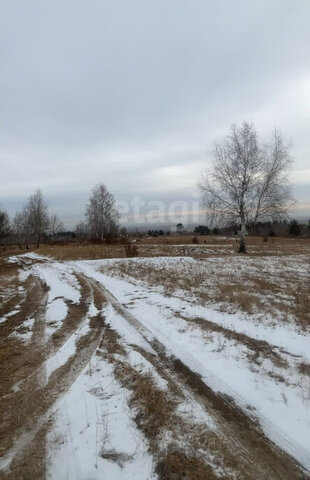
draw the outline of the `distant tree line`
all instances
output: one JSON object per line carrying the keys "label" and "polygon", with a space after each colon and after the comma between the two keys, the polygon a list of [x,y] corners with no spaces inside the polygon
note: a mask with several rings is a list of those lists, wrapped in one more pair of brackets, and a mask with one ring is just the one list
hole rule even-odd
{"label": "distant tree line", "polygon": [[37,190],[34,194],[30,196],[21,210],[17,212],[11,222],[7,213],[0,210],[0,243],[15,243],[28,249],[31,243],[38,248],[41,242],[52,241],[59,239],[74,238],[81,240],[92,239],[100,241],[119,235],[119,214],[115,206],[115,201],[113,196],[107,189],[105,185],[99,184],[93,189],[85,211],[85,221],[79,223],[76,227],[75,232],[65,232],[64,226],[57,214],[49,214],[47,203],[41,191]]}
{"label": "distant tree line", "polygon": [[[294,235],[292,236],[306,235],[310,235],[310,219],[307,224],[303,223],[295,219],[290,220],[292,221],[284,220],[280,221],[274,220],[275,221],[257,222],[255,225],[248,229],[250,234],[255,235],[271,236],[272,237],[277,236]],[[233,223],[222,228],[214,227],[213,229],[209,229],[207,225],[199,225],[194,228],[194,233],[197,235],[221,234],[230,236],[237,235],[241,225]]]}
{"label": "distant tree line", "polygon": [[212,234],[217,235],[221,232],[220,231],[218,227],[213,227],[215,228],[211,229],[206,225],[200,225],[196,227],[195,226],[194,233],[197,235],[207,235]]}
{"label": "distant tree line", "polygon": [[[148,236],[153,237],[163,236],[165,234],[163,230],[161,229],[157,230],[157,229],[153,230],[148,230],[147,233]],[[169,234],[169,232],[165,232],[168,234]]]}
{"label": "distant tree line", "polygon": [[[30,196],[24,206],[15,215],[11,222],[6,211],[0,210],[0,244],[11,243],[16,243],[27,248],[32,244],[39,248],[41,242],[77,239],[79,241],[94,240],[100,242],[119,236],[128,237],[126,227],[120,228],[119,221],[120,216],[116,208],[113,195],[109,192],[104,184],[94,186],[85,209],[84,220],[78,223],[74,232],[65,231],[63,224],[57,214],[49,214],[47,203],[41,191],[37,190],[34,194]],[[310,219],[307,224],[303,224],[294,219],[289,222],[285,220],[258,221],[248,227],[250,233],[256,235],[272,236],[279,235],[310,235]],[[216,227],[212,229],[205,225],[199,225],[194,228],[195,235],[207,235],[214,234],[237,235],[240,229],[240,224],[232,222],[223,228]],[[144,233],[153,237],[171,234],[169,230],[164,232],[164,229],[151,229]],[[176,226],[176,233],[183,234],[185,230],[183,224],[179,222]],[[142,232],[136,232],[136,236],[141,236]]]}
{"label": "distant tree line", "polygon": [[0,211],[0,243],[8,242],[22,245],[28,248],[30,244],[35,244],[38,248],[42,240],[43,241],[52,237],[64,228],[60,220],[56,214],[50,215],[49,216],[47,204],[41,191],[37,190],[34,194],[29,197],[27,202],[20,211],[18,211],[10,223],[8,215],[5,211]]}

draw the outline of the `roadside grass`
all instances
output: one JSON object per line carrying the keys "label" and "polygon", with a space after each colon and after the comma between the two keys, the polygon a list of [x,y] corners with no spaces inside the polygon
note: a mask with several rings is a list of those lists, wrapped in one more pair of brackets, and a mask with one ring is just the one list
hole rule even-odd
{"label": "roadside grass", "polygon": [[97,353],[114,365],[114,373],[116,377],[124,387],[132,391],[131,407],[137,412],[136,417],[136,423],[150,441],[150,447],[153,453],[157,450],[156,439],[163,427],[169,425],[172,429],[172,418],[176,403],[169,398],[166,392],[159,389],[156,385],[151,375],[139,373],[126,361],[126,352],[120,341],[119,335],[107,325],[99,347],[101,350]]}
{"label": "roadside grass", "polygon": [[[150,374],[138,374],[136,370],[127,363],[119,361],[116,366],[114,372],[115,376],[125,387],[130,388],[133,392],[130,406],[138,412],[135,419],[137,424],[147,438],[158,436],[163,428],[172,428],[173,416],[176,404],[166,393],[158,388]],[[157,453],[156,450],[152,453]],[[151,443],[150,445],[154,447]]]}
{"label": "roadside grass", "polygon": [[[137,257],[170,256],[191,256],[195,258],[206,258],[216,255],[216,256],[237,255],[237,239],[233,237],[217,236],[211,235],[194,237],[198,239],[193,242],[193,235],[177,235],[173,234],[156,237],[145,237],[132,239],[137,250]],[[0,257],[4,258],[8,256],[32,252],[53,257],[59,260],[88,260],[106,258],[123,258],[127,257],[126,246],[121,244],[109,245],[105,243],[99,244],[95,244],[87,242],[70,242],[66,244],[41,244],[38,249],[31,245],[29,250],[21,249],[16,246],[10,246],[0,247]],[[266,242],[263,237],[258,237],[252,236],[247,238],[247,256],[286,255],[307,253],[310,249],[310,238],[272,237]]]}
{"label": "roadside grass", "polygon": [[0,246],[0,257],[1,267],[3,264],[1,261],[1,260],[6,258],[9,256],[17,255],[22,254],[27,252],[26,248],[21,248],[16,245],[7,245],[3,246]]}
{"label": "roadside grass", "polygon": [[[23,415],[23,410],[28,408],[28,395],[23,395],[19,392],[14,393],[12,389],[19,382],[23,380],[40,366],[45,356],[45,353],[40,344],[35,341],[35,333],[32,333],[31,339],[26,343],[15,333],[21,331],[21,327],[24,321],[31,317],[35,317],[36,315],[44,294],[44,286],[37,282],[32,277],[28,277],[25,282],[19,282],[18,275],[18,267],[14,264],[6,264],[5,268],[0,271],[13,272],[12,279],[14,289],[18,292],[19,287],[23,286],[23,295],[16,304],[16,296],[14,299],[14,307],[19,307],[15,314],[10,316],[0,324],[0,361],[2,368],[0,387],[0,455],[12,445],[14,440],[12,434],[23,419],[27,418],[27,414]],[[2,281],[0,289],[3,287],[4,282]],[[0,275],[1,280],[3,280],[2,275]]]}
{"label": "roadside grass", "polygon": [[0,258],[0,318],[9,313],[21,302],[23,296],[19,290],[20,283],[19,282],[19,269],[17,265],[13,263],[9,263],[4,260]]}

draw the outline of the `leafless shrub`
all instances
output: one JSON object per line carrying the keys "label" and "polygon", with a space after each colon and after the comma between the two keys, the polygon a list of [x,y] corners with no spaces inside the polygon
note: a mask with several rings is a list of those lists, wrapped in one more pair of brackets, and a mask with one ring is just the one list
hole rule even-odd
{"label": "leafless shrub", "polygon": [[138,248],[136,244],[131,243],[127,243],[125,246],[125,253],[126,257],[130,258],[131,257],[137,257],[138,253]]}

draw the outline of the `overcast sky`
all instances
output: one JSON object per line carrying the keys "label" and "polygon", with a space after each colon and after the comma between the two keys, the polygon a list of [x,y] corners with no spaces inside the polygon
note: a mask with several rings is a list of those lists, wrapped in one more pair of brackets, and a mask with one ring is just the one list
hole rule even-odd
{"label": "overcast sky", "polygon": [[[231,124],[245,121],[254,121],[261,139],[267,140],[276,126],[292,145],[291,151],[295,161],[291,175],[298,204],[296,215],[310,215],[310,0],[121,0],[1,0],[0,5],[0,206],[13,214],[37,188],[41,188],[53,212],[58,212],[69,228],[83,217],[84,207],[92,187],[99,182],[105,183],[118,201],[131,201],[138,196],[145,202],[162,200],[166,202],[186,200],[190,208],[196,209],[197,179],[209,163],[213,143],[227,134]],[[147,202],[144,211],[151,206]]]}

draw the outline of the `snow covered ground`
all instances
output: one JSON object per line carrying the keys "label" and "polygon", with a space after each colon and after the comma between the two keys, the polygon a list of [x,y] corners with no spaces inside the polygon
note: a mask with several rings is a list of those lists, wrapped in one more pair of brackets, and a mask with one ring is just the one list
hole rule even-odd
{"label": "snow covered ground", "polygon": [[[235,256],[229,264],[226,258],[210,258],[205,262],[185,257],[171,257],[60,262],[33,254],[10,258],[10,262],[22,262],[21,280],[31,275],[39,279],[47,288],[46,306],[40,332],[42,347],[49,345],[44,359],[38,368],[40,372],[38,388],[53,392],[56,401],[47,403],[44,419],[50,424],[45,438],[46,460],[45,478],[50,480],[149,479],[164,478],[155,473],[158,459],[172,443],[189,455],[194,449],[194,434],[187,430],[189,424],[193,431],[223,439],[227,433],[218,416],[189,388],[181,386],[182,394],[170,386],[180,379],[169,365],[175,358],[217,395],[245,414],[253,423],[257,422],[267,438],[294,459],[305,469],[299,478],[305,478],[310,468],[310,387],[309,364],[310,340],[309,331],[297,322],[292,307],[287,316],[238,308],[227,308],[227,301],[216,302],[211,294],[202,302],[201,289],[215,288],[213,279],[219,271],[224,279],[236,274],[245,278],[273,278],[285,272],[291,284],[298,275],[309,281],[309,258],[303,255],[284,259],[272,258],[248,259],[238,265]],[[140,407],[133,406],[134,388],[115,373],[120,367],[128,369],[128,375],[145,379],[167,399],[175,402],[173,420],[183,432],[178,438],[171,425],[166,426],[155,442],[139,425]],[[202,447],[194,452],[209,465],[217,476],[239,477],[236,467],[206,447]],[[38,324],[38,317],[28,317],[10,334],[30,345]],[[3,459],[3,471],[8,470],[15,457],[27,444],[21,440]],[[37,370],[13,386],[12,391],[18,394],[35,375]],[[27,435],[21,431],[20,438],[35,439],[42,426],[42,418]],[[117,340],[112,336],[114,352],[109,352],[109,342],[102,346],[109,331],[116,332]],[[68,330],[64,329],[70,315],[69,307],[81,308],[81,318],[71,314]],[[286,298],[284,288],[270,299]],[[255,478],[264,478],[264,467],[258,469]],[[61,331],[62,341],[51,342]],[[232,437],[231,446],[239,441]],[[255,447],[248,450],[255,456]],[[9,314],[2,321],[7,322]]]}
{"label": "snow covered ground", "polygon": [[128,405],[130,392],[123,388],[114,378],[112,365],[98,357],[92,359],[61,401],[56,412],[54,425],[47,438],[47,479],[56,480],[83,480],[87,479],[98,480],[106,479],[135,480],[150,480],[156,478],[153,472],[153,458],[148,452],[148,443],[135,424],[132,413]]}
{"label": "snow covered ground", "polygon": [[[261,425],[266,435],[283,449],[294,456],[302,464],[310,470],[310,376],[299,373],[297,355],[303,360],[310,351],[310,335],[285,324],[273,327],[268,324],[257,323],[255,316],[251,318],[241,312],[228,314],[178,298],[163,295],[156,286],[143,285],[141,281],[130,281],[104,274],[105,264],[111,265],[111,260],[76,262],[75,267],[107,288],[148,330],[156,338],[174,355],[179,358],[194,371],[200,374],[207,384],[217,391],[228,394],[244,409],[259,419]],[[183,319],[184,315],[190,319],[200,317],[229,329],[243,333],[252,338],[267,341],[273,349],[286,352],[284,356],[288,366],[284,368],[273,365],[268,359],[264,359],[259,366],[251,362],[248,348],[244,345],[228,338],[224,334],[217,332],[206,334],[199,328]],[[156,258],[147,261],[153,263],[167,265],[172,269],[179,259]],[[195,262],[192,259],[182,261]]]}

